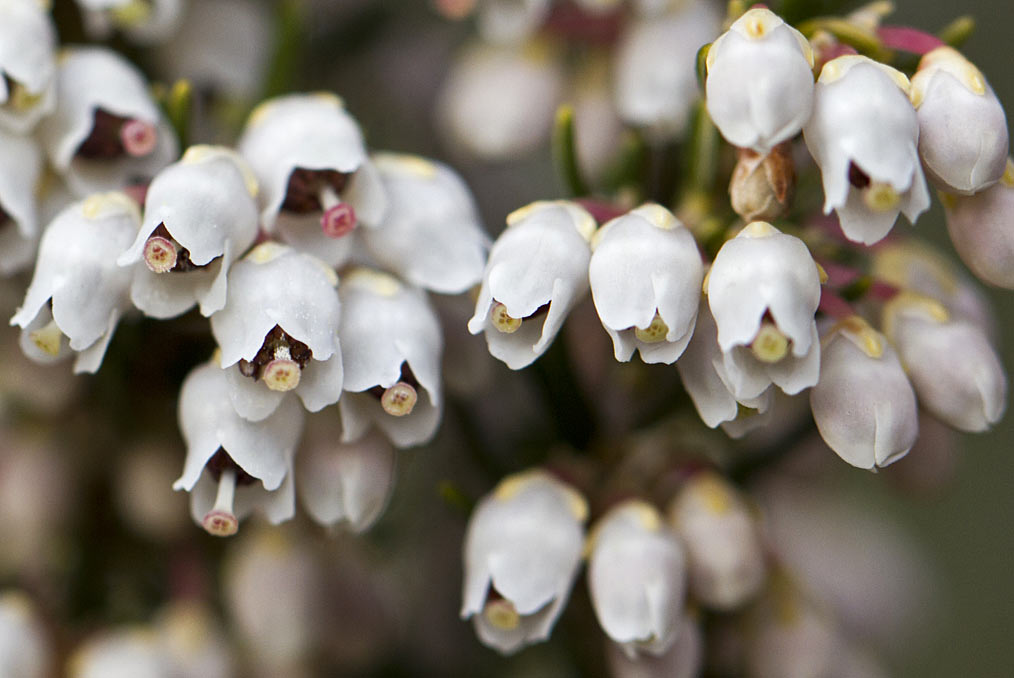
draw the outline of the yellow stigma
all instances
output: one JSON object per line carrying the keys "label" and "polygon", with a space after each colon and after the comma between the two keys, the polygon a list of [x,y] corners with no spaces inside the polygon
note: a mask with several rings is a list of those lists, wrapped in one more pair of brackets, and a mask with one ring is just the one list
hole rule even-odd
{"label": "yellow stigma", "polygon": [[150,18],[152,10],[151,5],[145,0],[133,0],[123,5],[116,7],[110,9],[110,13],[114,20],[120,25],[129,27],[141,25]]}
{"label": "yellow stigma", "polygon": [[491,321],[496,330],[502,333],[509,334],[516,332],[522,326],[522,319],[513,317],[508,314],[504,304],[498,302],[493,305],[490,315]]}
{"label": "yellow stigma", "polygon": [[863,198],[866,205],[872,210],[880,212],[886,212],[896,210],[900,204],[901,198],[900,194],[889,184],[880,182],[873,182],[865,190],[863,194]]}
{"label": "yellow stigma", "polygon": [[788,338],[772,322],[763,322],[754,340],[750,346],[752,352],[757,359],[766,363],[777,363],[787,355],[789,342]]}
{"label": "yellow stigma", "polygon": [[635,328],[634,333],[638,340],[647,343],[657,343],[665,340],[670,328],[666,325],[657,312],[656,313],[650,324],[645,328]]}
{"label": "yellow stigma", "polygon": [[870,358],[878,359],[882,357],[885,348],[883,335],[876,331],[866,320],[859,316],[853,315],[841,320],[833,326],[826,336],[829,340],[838,330],[842,332],[861,350]]}
{"label": "yellow stigma", "polygon": [[42,97],[42,93],[36,94],[30,93],[21,83],[14,82],[8,97],[7,105],[14,110],[20,112],[26,111],[36,106]]}
{"label": "yellow stigma", "polygon": [[490,624],[499,629],[509,631],[517,628],[520,624],[521,618],[519,614],[511,603],[504,599],[499,599],[487,602],[483,613]]}
{"label": "yellow stigma", "polygon": [[51,320],[48,324],[41,328],[33,331],[29,333],[29,338],[38,348],[49,356],[56,357],[60,354],[62,333],[54,320]]}
{"label": "yellow stigma", "polygon": [[410,414],[413,410],[418,398],[417,391],[410,384],[403,382],[398,382],[385,390],[381,398],[381,405],[384,411],[393,416],[400,417]]}

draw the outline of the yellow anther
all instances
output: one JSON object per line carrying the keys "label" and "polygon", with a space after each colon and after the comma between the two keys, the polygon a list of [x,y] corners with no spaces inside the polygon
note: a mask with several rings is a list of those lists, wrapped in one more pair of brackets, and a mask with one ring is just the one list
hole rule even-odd
{"label": "yellow anther", "polygon": [[753,354],[758,360],[767,363],[776,363],[783,359],[788,353],[789,339],[780,331],[776,325],[770,322],[763,322],[750,347]]}
{"label": "yellow anther", "polygon": [[901,201],[901,196],[890,184],[881,182],[873,182],[863,191],[863,198],[866,205],[872,210],[880,212],[889,212],[897,209]]}
{"label": "yellow anther", "polygon": [[498,599],[487,602],[483,613],[490,624],[499,629],[507,631],[515,629],[520,625],[521,618],[518,612],[510,602],[504,599]]}
{"label": "yellow anther", "polygon": [[513,317],[509,315],[504,304],[498,302],[493,305],[490,315],[491,322],[496,330],[505,334],[510,334],[516,332],[522,326],[522,319]]}
{"label": "yellow anther", "polygon": [[634,333],[637,339],[646,343],[658,343],[666,340],[669,329],[657,312],[656,313],[650,324],[645,328],[634,328]]}
{"label": "yellow anther", "polygon": [[859,316],[853,315],[841,320],[834,325],[826,336],[830,339],[838,330],[844,334],[861,350],[869,357],[879,359],[883,354],[885,346],[883,335],[870,326],[866,320]]}

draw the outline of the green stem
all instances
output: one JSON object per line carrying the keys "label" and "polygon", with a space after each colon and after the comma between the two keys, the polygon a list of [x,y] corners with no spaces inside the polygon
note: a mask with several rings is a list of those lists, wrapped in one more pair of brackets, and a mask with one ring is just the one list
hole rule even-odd
{"label": "green stem", "polygon": [[569,197],[581,197],[589,194],[588,187],[582,176],[578,162],[575,135],[574,108],[569,104],[563,104],[557,109],[552,136],[552,148],[554,164],[558,174]]}

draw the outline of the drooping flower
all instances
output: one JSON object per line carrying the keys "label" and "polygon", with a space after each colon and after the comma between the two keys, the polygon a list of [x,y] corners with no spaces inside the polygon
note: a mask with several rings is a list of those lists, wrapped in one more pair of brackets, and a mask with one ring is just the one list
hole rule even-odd
{"label": "drooping flower", "polygon": [[868,469],[886,466],[906,455],[915,442],[918,432],[918,420],[915,394],[895,351],[882,335],[856,315],[837,323],[822,339],[820,379],[810,392],[810,401],[815,423],[823,439],[842,459],[855,466]]}
{"label": "drooping flower", "polygon": [[611,221],[598,230],[593,238],[589,272],[590,288],[600,319],[612,339],[616,360],[628,361],[636,348],[645,362],[670,364],[680,357],[690,340],[695,325],[703,275],[703,264],[693,236],[671,212],[656,204],[647,204]]}
{"label": "drooping flower", "polygon": [[15,0],[0,3],[0,69],[4,76],[0,81],[0,127],[17,134],[25,134],[31,131],[42,117],[50,113],[55,105],[56,31],[48,12],[43,3],[30,0]]}
{"label": "drooping flower", "polygon": [[253,243],[259,227],[256,200],[257,184],[242,158],[228,148],[209,146],[193,146],[185,153],[183,159],[161,171],[154,179],[146,192],[144,218],[133,245],[116,260],[120,266],[134,266],[130,297],[134,304],[149,316],[163,319],[179,315],[199,303],[203,315],[208,316],[222,309],[226,302],[228,271],[233,261]]}
{"label": "drooping flower", "polygon": [[735,146],[749,148],[765,156],[776,145],[793,137],[799,132],[810,117],[814,99],[813,74],[813,55],[809,43],[803,35],[766,8],[753,8],[744,13],[727,31],[712,43],[707,56],[706,102],[709,115],[725,139]]}
{"label": "drooping flower", "polygon": [[547,349],[559,331],[568,312],[588,290],[589,242],[595,229],[595,221],[588,212],[576,204],[564,201],[539,201],[515,211],[507,219],[508,226],[492,247],[473,316],[467,325],[472,334],[484,333],[491,354],[516,370],[529,365]]}
{"label": "drooping flower", "polygon": [[136,203],[121,192],[95,195],[64,210],[47,228],[42,238],[34,274],[23,303],[11,320],[11,325],[20,325],[34,349],[27,354],[34,359],[45,361],[63,357],[66,346],[77,353],[74,372],[96,372],[121,315],[130,306],[127,296],[131,275],[129,271],[116,265],[116,258],[130,243],[140,223],[140,214]]}
{"label": "drooping flower", "polygon": [[388,208],[381,226],[364,232],[363,241],[373,258],[380,264],[412,284],[441,293],[461,293],[480,281],[490,240],[483,231],[479,214],[469,189],[457,174],[445,165],[415,156],[378,153],[372,158],[383,184],[388,201]]}
{"label": "drooping flower", "polygon": [[471,618],[481,641],[505,654],[516,652],[525,645],[545,640],[562,611],[580,565],[583,536],[582,524],[587,517],[587,506],[583,498],[571,487],[537,469],[504,478],[492,493],[479,501],[470,518],[464,546],[464,572],[462,618]]}
{"label": "drooping flower", "polygon": [[981,72],[959,52],[949,47],[940,47],[924,55],[911,82],[910,98],[917,112],[919,124],[919,153],[930,179],[945,191],[966,194],[976,193],[997,182],[1004,173],[1008,151],[1008,130],[1004,109]]}
{"label": "drooping flower", "polygon": [[222,351],[221,362],[228,380],[230,400],[240,415],[255,422],[273,413],[288,391],[294,391],[308,411],[315,412],[338,401],[343,385],[342,355],[338,335],[340,304],[336,289],[337,275],[323,262],[286,246],[269,241],[258,246],[229,269],[226,305],[211,317],[212,333]]}
{"label": "drooping flower", "polygon": [[296,508],[292,475],[292,458],[303,428],[304,412],[293,396],[284,397],[273,412],[260,421],[252,422],[240,416],[232,405],[229,379],[217,363],[209,362],[195,368],[184,381],[179,396],[179,425],[187,446],[187,455],[182,474],[172,488],[191,492],[191,513],[197,523],[216,536],[230,536],[238,530],[239,521],[257,509],[262,511],[270,522],[277,524],[291,518]]}
{"label": "drooping flower", "polygon": [[988,283],[1009,289],[1014,289],[1014,198],[1014,163],[1008,161],[1007,169],[998,183],[970,196],[947,196],[943,201],[948,231],[953,245],[961,259],[977,277]]}
{"label": "drooping flower", "polygon": [[335,266],[343,264],[350,254],[350,236],[359,224],[369,228],[380,225],[386,209],[386,198],[378,174],[368,156],[358,124],[345,110],[342,100],[330,93],[284,95],[262,103],[251,114],[237,148],[253,169],[262,190],[262,226],[270,232],[277,232],[282,240]]}
{"label": "drooping flower", "polygon": [[0,275],[8,276],[26,267],[32,260],[39,237],[37,189],[43,175],[43,160],[41,151],[35,142],[30,138],[11,133],[0,126]]}
{"label": "drooping flower", "polygon": [[57,105],[52,115],[44,119],[40,127],[40,138],[52,165],[75,194],[83,197],[95,192],[123,189],[133,182],[148,180],[178,156],[176,136],[153,99],[143,74],[131,63],[111,50],[97,47],[64,48],[56,75]]}
{"label": "drooping flower", "polygon": [[902,212],[912,224],[930,203],[917,148],[919,125],[916,113],[908,99],[911,83],[899,71],[863,56],[847,55],[826,62],[817,83],[812,116],[804,129],[805,142],[821,171],[825,196],[824,213],[836,212],[843,232],[850,240],[871,245],[886,236]]}
{"label": "drooping flower", "polygon": [[355,441],[364,435],[371,426],[378,426],[398,448],[421,444],[433,437],[440,422],[442,406],[440,365],[443,340],[439,322],[423,291],[374,269],[358,268],[344,274],[339,291],[343,315],[340,333],[344,358],[344,394],[339,403],[343,429],[342,439],[347,442]]}

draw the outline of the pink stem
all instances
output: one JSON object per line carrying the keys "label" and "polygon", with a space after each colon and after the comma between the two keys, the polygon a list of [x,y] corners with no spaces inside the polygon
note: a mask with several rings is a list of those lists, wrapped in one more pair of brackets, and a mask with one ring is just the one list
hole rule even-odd
{"label": "pink stem", "polygon": [[946,45],[943,41],[933,35],[917,29],[905,26],[880,26],[877,31],[878,36],[887,48],[923,55],[937,48]]}

